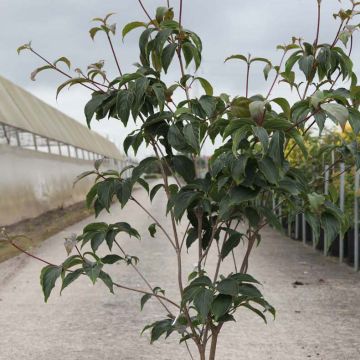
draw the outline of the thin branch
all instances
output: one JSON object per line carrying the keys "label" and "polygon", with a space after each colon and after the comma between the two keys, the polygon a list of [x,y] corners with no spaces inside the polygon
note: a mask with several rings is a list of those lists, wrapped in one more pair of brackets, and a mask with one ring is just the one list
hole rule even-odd
{"label": "thin branch", "polygon": [[191,224],[190,221],[189,221],[186,229],[184,233],[183,239],[182,239],[180,247],[180,251],[181,251],[185,242],[187,233]]}
{"label": "thin branch", "polygon": [[154,296],[167,302],[171,304],[177,308],[180,309],[180,306],[173,301],[161,295],[155,294],[151,292],[146,291],[133,288],[126,286],[113,282],[113,285],[119,288],[143,294],[145,295],[149,295]]}
{"label": "thin branch", "polygon": [[[137,266],[132,263],[131,262],[131,266],[144,282],[148,287],[155,297],[157,294],[153,291],[153,287],[151,285],[145,277],[137,267]],[[160,298],[156,297],[159,302],[170,315],[174,316],[172,313]],[[123,255],[126,256],[126,253],[116,239],[114,242],[120,250]]]}
{"label": "thin branch", "polygon": [[250,64],[248,61],[247,65],[246,80],[246,98],[248,98],[249,84],[249,78],[250,68]]}
{"label": "thin branch", "polygon": [[10,244],[18,250],[23,253],[29,256],[30,257],[35,259],[48,265],[54,266],[58,266],[56,265],[51,263],[34,255],[23,249],[14,243],[15,242],[10,241]]}
{"label": "thin branch", "polygon": [[271,94],[272,91],[274,87],[279,76],[281,67],[285,58],[287,51],[285,50],[282,56],[279,66],[279,68],[276,75],[270,88],[265,99],[267,100]]}
{"label": "thin branch", "polygon": [[179,9],[179,27],[181,30],[182,26],[182,21],[183,5],[183,0],[180,0]]}
{"label": "thin branch", "polygon": [[156,224],[163,232],[175,250],[176,250],[176,247],[173,241],[168,233],[165,229],[153,215],[138,201],[137,201],[132,195],[130,199],[133,201],[147,214]]}
{"label": "thin branch", "polygon": [[194,360],[194,358],[191,352],[188,344],[186,340],[185,341],[185,345],[189,354],[189,355],[192,360]]}
{"label": "thin branch", "polygon": [[106,35],[112,52],[117,68],[120,74],[121,77],[123,74],[121,70],[119,62],[117,57],[115,51],[112,41],[108,32],[106,32]]}
{"label": "thin branch", "polygon": [[[318,0],[317,13],[317,27],[315,40],[313,45],[314,49],[314,54],[315,56],[318,46],[319,34],[320,30],[321,14],[321,2],[322,1]],[[309,79],[306,84],[306,85],[302,98],[302,100],[304,100],[306,96],[308,90],[311,83],[311,79]],[[312,67],[312,72],[316,66],[316,62],[315,60]]]}
{"label": "thin branch", "polygon": [[[73,79],[73,77],[68,74],[53,64],[37,52],[34,49],[30,48],[29,50],[38,57],[55,70],[57,71],[66,77],[70,79]],[[82,86],[92,91],[96,91],[97,90],[83,83],[78,83]],[[95,83],[93,80],[92,82],[95,84]],[[101,88],[100,90],[102,91]]]}
{"label": "thin branch", "polygon": [[[133,288],[113,282],[113,285],[119,288],[125,289],[131,291],[139,293],[146,294],[153,296],[155,296],[173,305],[180,310],[180,306],[173,301],[163,296],[156,294],[151,293],[146,291]],[[10,244],[21,252],[29,256],[30,257],[35,259],[41,262],[51,266],[58,266],[32,254],[25,250],[20,247],[13,242],[10,242]],[[67,270],[68,272],[72,272],[71,270]],[[84,275],[86,274],[81,274]]]}
{"label": "thin branch", "polygon": [[151,17],[143,4],[142,0],[138,0],[139,3],[144,12],[150,21],[151,22],[153,21]]}

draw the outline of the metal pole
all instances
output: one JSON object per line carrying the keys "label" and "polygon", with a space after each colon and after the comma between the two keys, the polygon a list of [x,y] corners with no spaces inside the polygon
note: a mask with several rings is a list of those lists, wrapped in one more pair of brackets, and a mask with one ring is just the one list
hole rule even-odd
{"label": "metal pole", "polygon": [[48,146],[48,152],[51,153],[51,149],[49,140],[50,139],[46,138],[47,148]]}
{"label": "metal pole", "polygon": [[59,155],[62,155],[61,146],[60,142],[57,142],[59,151]]}
{"label": "metal pole", "polygon": [[[324,194],[327,195],[328,195],[329,191],[329,165],[325,165],[325,175],[324,190]],[[325,257],[326,256],[328,255],[328,240],[324,233],[324,247],[323,251]]]}
{"label": "metal pole", "polygon": [[302,213],[302,238],[303,244],[306,244],[306,224],[305,213]]}
{"label": "metal pole", "polygon": [[70,146],[68,143],[67,146],[68,157],[71,157]]}
{"label": "metal pole", "polygon": [[33,134],[33,141],[36,152],[38,150],[36,136],[37,135]]}
{"label": "metal pole", "polygon": [[295,239],[298,239],[299,237],[299,214],[296,214],[295,221]]}
{"label": "metal pole", "polygon": [[[339,202],[339,206],[341,211],[344,211],[345,195],[345,165],[344,163],[340,163],[340,174],[341,172],[340,179],[340,187]],[[339,240],[339,259],[340,263],[343,262],[344,254],[344,238],[342,233],[340,233]]]}
{"label": "metal pole", "polygon": [[17,143],[18,146],[21,147],[21,143],[19,133],[17,129],[16,128],[15,132]]}
{"label": "metal pole", "polygon": [[10,139],[7,133],[6,127],[3,123],[2,125],[3,131],[4,132],[4,136],[7,142],[7,144],[11,145],[10,144]]}
{"label": "metal pole", "polygon": [[359,228],[358,199],[359,183],[360,173],[358,169],[355,174],[355,189],[354,210],[354,267],[355,271],[359,271]]}

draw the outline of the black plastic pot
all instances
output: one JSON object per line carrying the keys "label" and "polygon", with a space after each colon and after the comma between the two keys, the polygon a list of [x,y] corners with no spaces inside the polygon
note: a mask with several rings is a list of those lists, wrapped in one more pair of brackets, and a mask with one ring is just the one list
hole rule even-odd
{"label": "black plastic pot", "polygon": [[350,228],[347,233],[347,247],[346,245],[347,253],[347,262],[351,264],[354,264],[354,228]]}
{"label": "black plastic pot", "polygon": [[302,241],[303,237],[303,233],[302,235],[303,229],[303,216],[300,214],[298,217],[298,239],[296,240]]}
{"label": "black plastic pot", "polygon": [[329,249],[329,255],[339,257],[339,253],[340,253],[339,249],[339,245],[340,241],[339,236],[337,236],[332,243]]}
{"label": "black plastic pot", "polygon": [[318,243],[316,247],[316,249],[322,251],[324,248],[324,232],[322,228],[320,230],[320,235]]}
{"label": "black plastic pot", "polygon": [[307,222],[306,224],[306,243],[308,244],[312,244],[313,240],[313,232],[311,227]]}

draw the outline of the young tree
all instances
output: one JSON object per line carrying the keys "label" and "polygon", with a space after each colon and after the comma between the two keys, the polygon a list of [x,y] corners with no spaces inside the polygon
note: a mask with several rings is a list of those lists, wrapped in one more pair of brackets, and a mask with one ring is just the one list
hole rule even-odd
{"label": "young tree", "polygon": [[[226,61],[239,60],[246,65],[246,82],[237,95],[215,94],[209,81],[188,71],[192,64],[198,70],[202,60],[202,42],[197,34],[185,28],[182,15],[183,3],[179,2],[179,15],[169,5],[156,9],[155,18],[139,0],[146,20],[128,23],[122,30],[123,39],[130,31],[140,30],[139,45],[140,58],[133,72],[124,73],[116,53],[113,38],[116,32],[115,24],[110,23],[111,14],[93,20],[98,24],[89,31],[92,38],[104,34],[114,58],[119,74],[115,79],[108,79],[103,62],[91,64],[86,72],[77,69],[78,76],[73,77],[59,67],[61,62],[70,67],[70,62],[65,56],[52,63],[44,58],[29,44],[20,47],[19,51],[26,49],[44,60],[46,64],[32,73],[32,78],[45,69],[54,69],[68,78],[57,90],[57,94],[67,86],[78,84],[89,89],[93,95],[85,107],[85,114],[89,128],[94,117],[98,120],[110,117],[120,120],[126,129],[131,118],[136,127],[123,142],[125,153],[131,148],[136,152],[141,144],[152,149],[154,155],[146,158],[133,168],[131,178],[124,178],[124,171],[102,171],[98,160],[93,170],[81,175],[78,179],[95,174],[96,180],[86,199],[88,206],[94,207],[96,215],[110,208],[115,198],[124,208],[130,201],[135,203],[155,222],[148,228],[153,237],[156,231],[163,232],[176,258],[178,285],[181,296],[175,300],[167,297],[164,290],[151,285],[137,267],[138,258],[127,254],[116,238],[121,231],[138,238],[141,234],[129,224],[122,222],[111,224],[96,222],[86,226],[81,235],[65,240],[69,256],[61,265],[47,264],[41,272],[41,282],[46,302],[58,278],[62,280],[62,290],[84,274],[94,283],[101,279],[112,293],[115,287],[142,293],[141,306],[154,297],[164,309],[164,318],[145,326],[151,333],[151,343],[162,337],[180,333],[180,342],[186,345],[192,358],[187,342],[194,341],[201,360],[214,359],[219,333],[226,323],[234,320],[234,315],[239,308],[246,308],[266,321],[266,312],[275,315],[275,311],[259,291],[257,280],[247,273],[252,250],[261,240],[261,229],[267,225],[281,229],[278,215],[271,205],[273,196],[293,214],[304,213],[317,238],[322,227],[329,242],[344,228],[343,215],[331,198],[316,192],[305,172],[287,160],[294,149],[300,149],[302,158],[309,157],[303,140],[310,135],[317,136],[312,130],[316,125],[320,130],[329,121],[344,128],[348,121],[357,136],[360,128],[359,100],[360,91],[350,58],[354,33],[358,26],[352,22],[360,3],[350,0],[350,8],[334,15],[339,24],[335,38],[328,43],[320,43],[321,0],[317,0],[317,25],[314,42],[293,37],[291,43],[276,47],[283,53],[280,64],[274,66],[268,59],[241,55],[229,56]],[[171,230],[165,227],[133,196],[133,187],[137,182],[144,187],[152,200],[160,189],[164,189],[168,200],[165,210],[171,221]],[[104,264],[113,264],[118,262],[132,266],[144,281],[145,290],[133,289],[113,281],[110,275],[103,271]],[[250,71],[254,62],[263,62],[265,81],[272,74],[273,78],[266,94],[250,95]],[[214,148],[207,176],[200,178],[194,165],[207,140],[214,143],[217,138],[223,139],[221,145]],[[299,100],[292,104],[285,98],[272,98],[273,89],[280,83],[285,83],[298,94]],[[197,268],[184,278],[182,263],[186,248],[197,252]],[[142,175],[152,166],[160,167],[162,181],[151,188]],[[173,62],[179,65],[179,80],[172,84],[165,83],[164,76]],[[353,141],[339,146],[343,152],[353,154],[359,167],[359,152],[357,143]],[[210,251],[217,253],[216,269],[209,269],[206,259]],[[197,98],[192,95],[192,85],[197,82],[202,86],[205,94]],[[179,237],[179,221],[188,221],[185,239]],[[232,273],[221,273],[221,266],[225,261],[234,264]],[[98,247],[107,247],[110,253],[103,257],[98,256]],[[234,248],[245,246],[242,258],[235,256]],[[175,103],[175,93],[184,99]],[[13,237],[7,239],[17,246]]]}

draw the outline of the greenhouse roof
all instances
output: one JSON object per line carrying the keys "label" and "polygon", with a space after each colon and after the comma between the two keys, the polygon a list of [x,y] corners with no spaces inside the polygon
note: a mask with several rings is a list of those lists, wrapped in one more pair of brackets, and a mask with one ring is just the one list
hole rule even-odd
{"label": "greenhouse roof", "polygon": [[113,143],[97,133],[90,130],[85,126],[34,96],[27,91],[4,78],[0,76],[0,122],[41,136],[67,144],[114,159],[121,159],[124,157]]}

